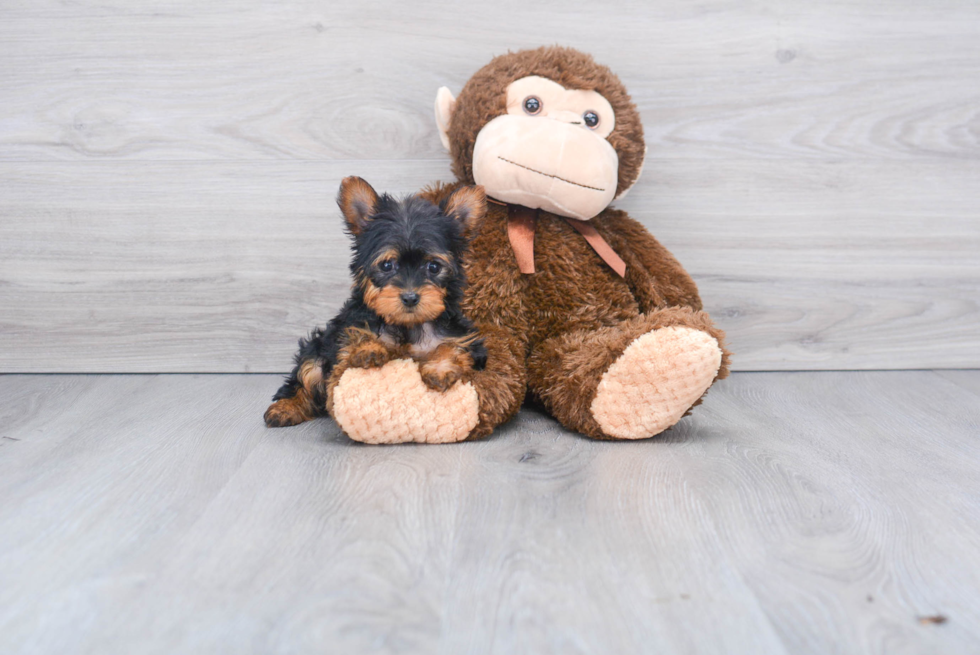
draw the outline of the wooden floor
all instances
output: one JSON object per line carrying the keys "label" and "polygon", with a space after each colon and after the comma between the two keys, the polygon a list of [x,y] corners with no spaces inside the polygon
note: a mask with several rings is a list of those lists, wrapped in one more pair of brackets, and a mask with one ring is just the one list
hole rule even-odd
{"label": "wooden floor", "polygon": [[329,418],[291,429],[266,430],[259,416],[278,379],[271,375],[1,376],[0,394],[0,652],[7,653],[754,653],[978,653],[980,642],[980,371],[740,373],[715,388],[703,407],[663,438],[634,443],[595,442],[566,432],[532,407],[486,441],[448,446],[367,447],[348,441]]}

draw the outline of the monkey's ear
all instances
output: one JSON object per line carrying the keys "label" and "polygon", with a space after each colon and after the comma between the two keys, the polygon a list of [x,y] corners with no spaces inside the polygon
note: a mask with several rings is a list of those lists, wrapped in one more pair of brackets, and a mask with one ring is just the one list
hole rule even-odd
{"label": "monkey's ear", "polygon": [[450,145],[448,135],[448,131],[456,101],[454,97],[448,88],[444,86],[437,91],[435,103],[435,117],[441,141],[446,150],[450,151]]}
{"label": "monkey's ear", "polygon": [[342,180],[337,198],[337,202],[346,221],[350,234],[359,235],[367,225],[371,217],[376,211],[378,203],[378,196],[374,189],[362,178],[350,175]]}
{"label": "monkey's ear", "polygon": [[484,187],[479,185],[461,187],[452,193],[443,203],[443,210],[447,216],[462,223],[467,233],[472,234],[487,213],[487,200]]}
{"label": "monkey's ear", "polygon": [[642,173],[648,148],[645,144],[644,149],[643,156],[640,161],[636,174],[631,184],[620,192],[614,199],[617,200],[624,198],[627,194],[635,185]]}

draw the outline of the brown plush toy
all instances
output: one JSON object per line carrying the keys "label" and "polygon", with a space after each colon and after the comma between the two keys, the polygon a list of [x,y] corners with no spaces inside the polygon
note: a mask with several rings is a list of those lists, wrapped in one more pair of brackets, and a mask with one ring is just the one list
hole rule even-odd
{"label": "brown plush toy", "polygon": [[328,390],[331,413],[352,439],[373,443],[458,441],[484,436],[516,414],[528,391],[567,428],[601,440],[649,438],[672,426],[701,400],[713,381],[727,376],[729,356],[721,333],[703,311],[695,283],[676,260],[637,221],[607,205],[627,192],[640,175],[645,153],[642,128],[635,106],[617,76],[587,55],[568,48],[548,47],[498,56],[476,73],[455,100],[446,87],[438,91],[435,114],[444,145],[449,149],[457,183],[423,190],[423,195],[438,203],[459,185],[483,184],[491,201],[467,262],[468,287],[463,308],[485,339],[488,363],[443,394],[426,388],[413,361],[399,360],[378,368],[335,370]]}

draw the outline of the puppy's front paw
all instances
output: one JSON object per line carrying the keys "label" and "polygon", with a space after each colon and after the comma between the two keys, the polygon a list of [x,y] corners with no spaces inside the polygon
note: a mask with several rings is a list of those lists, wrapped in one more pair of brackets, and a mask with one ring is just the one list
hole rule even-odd
{"label": "puppy's front paw", "polygon": [[267,427],[273,428],[293,426],[310,419],[301,402],[294,398],[287,399],[281,399],[273,403],[266,411],[263,418]]}
{"label": "puppy's front paw", "polygon": [[423,362],[420,368],[420,373],[424,383],[431,389],[444,392],[463,377],[465,373],[473,368],[473,360],[467,350],[452,344],[444,343],[436,348],[427,360]]}
{"label": "puppy's front paw", "polygon": [[424,363],[419,370],[423,381],[429,388],[437,391],[444,392],[454,384],[462,377],[463,369],[452,360],[448,359],[440,359]]}
{"label": "puppy's front paw", "polygon": [[389,361],[390,357],[389,351],[382,343],[375,341],[361,343],[352,347],[352,351],[348,354],[348,365],[355,368],[372,368],[381,367]]}

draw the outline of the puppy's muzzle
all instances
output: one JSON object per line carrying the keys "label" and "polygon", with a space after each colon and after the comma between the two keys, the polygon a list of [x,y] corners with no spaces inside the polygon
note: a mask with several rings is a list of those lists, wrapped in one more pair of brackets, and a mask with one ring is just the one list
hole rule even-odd
{"label": "puppy's muzzle", "polygon": [[405,292],[400,295],[400,299],[405,307],[411,309],[418,305],[420,299],[420,295],[413,291],[408,291],[410,292]]}

